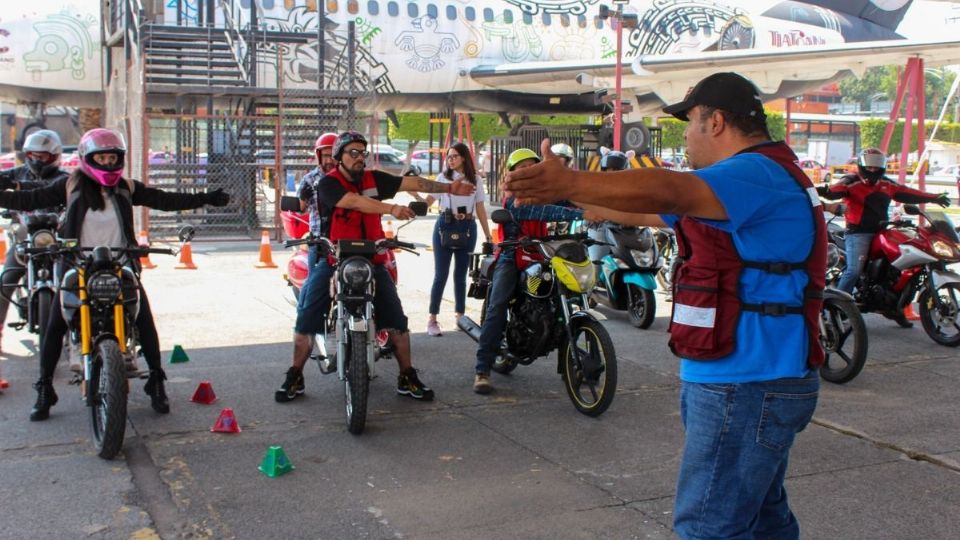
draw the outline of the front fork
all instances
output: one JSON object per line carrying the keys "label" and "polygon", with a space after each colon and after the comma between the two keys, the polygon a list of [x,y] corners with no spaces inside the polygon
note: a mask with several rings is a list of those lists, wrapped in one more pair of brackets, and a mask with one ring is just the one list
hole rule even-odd
{"label": "front fork", "polygon": [[375,325],[373,321],[373,306],[371,301],[366,303],[363,317],[355,317],[348,313],[341,302],[338,302],[337,307],[336,335],[337,345],[337,369],[338,377],[343,382],[346,378],[346,362],[349,357],[349,344],[345,337],[347,332],[362,331],[366,333],[366,337],[364,345],[370,380],[375,377],[375,364],[378,350]]}
{"label": "front fork", "polygon": [[[87,293],[85,271],[81,268],[78,274],[79,293],[80,305],[79,309],[80,329],[79,343],[81,359],[84,371],[84,375],[81,393],[87,406],[92,406],[93,402],[87,392],[91,385],[93,356],[92,321],[90,302]],[[118,343],[121,354],[126,354],[127,350],[126,329],[126,322],[123,301],[122,290],[120,296],[113,307],[114,335]],[[118,270],[118,276],[122,278],[121,274]]]}

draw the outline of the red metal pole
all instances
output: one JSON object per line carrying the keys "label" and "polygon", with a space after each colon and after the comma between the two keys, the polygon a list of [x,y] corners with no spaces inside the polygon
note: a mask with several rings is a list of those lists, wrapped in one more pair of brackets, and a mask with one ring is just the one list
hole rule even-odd
{"label": "red metal pole", "polygon": [[617,38],[616,56],[617,60],[615,70],[615,89],[616,97],[614,105],[614,124],[613,145],[615,151],[621,151],[621,145],[622,103],[621,85],[622,79],[622,38],[623,16],[623,6],[619,5],[617,15]]}
{"label": "red metal pole", "polygon": [[916,102],[914,93],[915,89],[916,69],[916,59],[911,57],[908,61],[906,77],[907,89],[907,105],[905,115],[905,125],[904,125],[898,176],[898,181],[901,185],[905,184],[907,166],[908,162],[910,145],[912,137],[912,126]]}
{"label": "red metal pole", "polygon": [[918,151],[917,149],[918,160],[917,164],[919,168],[917,171],[918,179],[918,188],[925,191],[925,171],[926,167],[920,162],[920,158],[923,154],[925,149],[925,87],[924,62],[922,58],[917,58],[917,71],[914,79],[915,83],[915,92],[917,107]]}
{"label": "red metal pole", "polygon": [[785,123],[786,121],[785,139],[784,141],[787,146],[790,146],[791,119],[792,98],[788,97],[785,104]]}
{"label": "red metal pole", "polygon": [[898,67],[899,74],[896,95],[894,103],[890,113],[889,120],[885,130],[880,149],[885,155],[888,151],[888,148],[896,123],[899,118],[900,110],[904,94],[907,88],[906,82],[908,78],[909,70],[911,60],[908,61],[906,72],[901,72]]}

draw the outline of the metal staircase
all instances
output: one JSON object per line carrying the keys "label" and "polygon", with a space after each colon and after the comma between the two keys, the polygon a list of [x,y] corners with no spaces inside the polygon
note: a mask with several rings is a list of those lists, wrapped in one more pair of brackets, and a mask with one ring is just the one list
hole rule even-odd
{"label": "metal staircase", "polygon": [[239,87],[248,86],[249,82],[245,66],[242,61],[244,52],[238,49],[241,41],[228,36],[228,31],[222,28],[174,26],[147,24],[143,26],[142,46],[145,62],[145,82],[149,85],[207,86],[228,86]]}

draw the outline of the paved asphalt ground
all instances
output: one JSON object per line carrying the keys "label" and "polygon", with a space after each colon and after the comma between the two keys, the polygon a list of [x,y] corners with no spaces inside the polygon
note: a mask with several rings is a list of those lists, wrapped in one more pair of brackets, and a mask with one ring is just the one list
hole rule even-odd
{"label": "paved asphalt ground", "polygon": [[[669,307],[658,294],[659,317],[648,331],[630,327],[624,313],[605,311],[620,363],[620,382],[613,406],[598,420],[577,414],[565,394],[552,359],[520,367],[510,376],[494,375],[495,394],[480,397],[471,391],[475,344],[453,326],[452,285],[447,287],[441,322],[446,331],[439,339],[425,334],[432,254],[399,254],[401,293],[412,326],[414,362],[438,397],[428,404],[395,395],[396,364],[382,360],[372,385],[367,432],[357,437],[345,431],[341,388],[335,379],[308,365],[306,397],[289,404],[274,403],[273,394],[289,364],[294,313],[280,270],[256,270],[257,243],[197,244],[193,247],[197,271],[173,270],[174,258],[153,258],[160,267],[144,274],[160,333],[165,364],[175,344],[183,345],[191,361],[166,366],[173,412],[165,417],[152,412],[141,381],[133,381],[124,451],[114,462],[93,455],[88,414],[62,365],[54,382],[61,400],[46,423],[28,422],[37,370],[33,335],[6,329],[0,368],[12,386],[0,395],[0,539],[302,538],[527,539],[670,538],[676,474],[683,436],[678,414],[677,361],[666,348]],[[960,408],[957,404],[960,351],[936,345],[919,328],[903,329],[879,317],[867,316],[870,350],[868,365],[859,377],[843,387],[824,383],[815,420],[796,442],[787,487],[805,539],[946,539],[960,536]],[[268,446],[281,445],[297,469],[284,476],[270,479],[256,470]],[[218,435],[209,431],[222,407],[232,407],[244,432]],[[200,380],[211,380],[220,401],[208,407],[188,401]],[[426,247],[433,219],[421,218],[400,234]],[[272,258],[282,265],[288,254],[275,243]],[[471,299],[467,313],[477,319],[480,303]]]}

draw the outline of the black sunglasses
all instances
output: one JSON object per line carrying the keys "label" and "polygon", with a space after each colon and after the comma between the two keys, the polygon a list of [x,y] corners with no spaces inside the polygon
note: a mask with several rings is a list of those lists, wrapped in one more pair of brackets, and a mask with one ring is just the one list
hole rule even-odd
{"label": "black sunglasses", "polygon": [[367,158],[370,154],[370,152],[366,150],[351,149],[345,152],[351,157],[355,159],[360,156]]}

